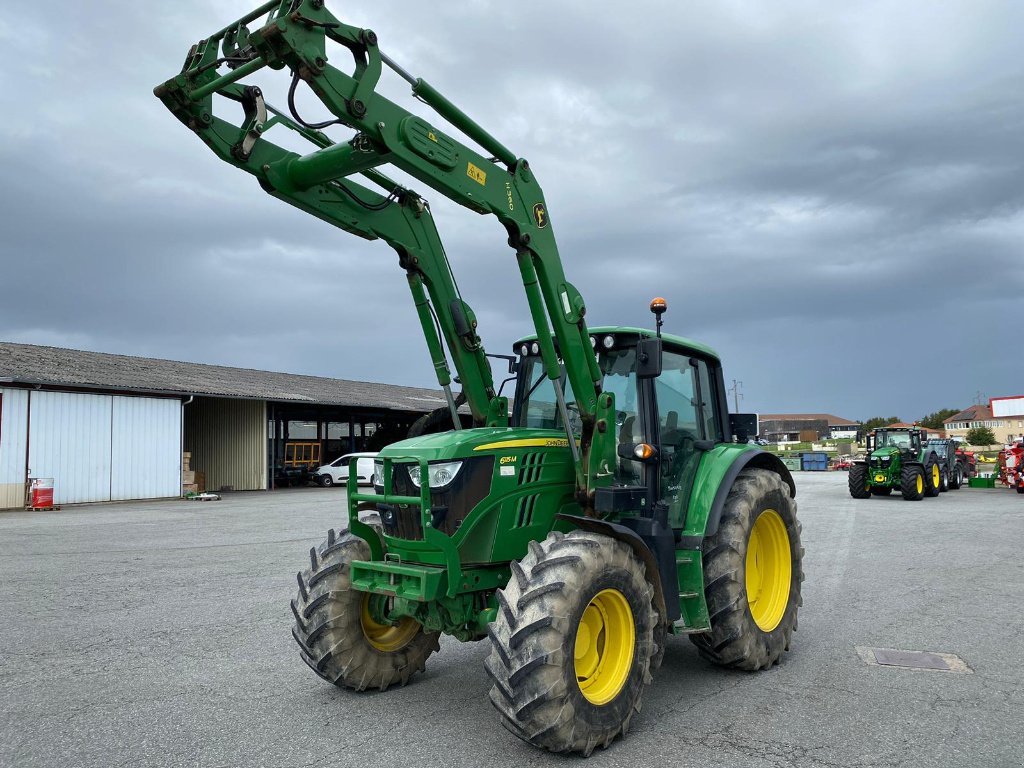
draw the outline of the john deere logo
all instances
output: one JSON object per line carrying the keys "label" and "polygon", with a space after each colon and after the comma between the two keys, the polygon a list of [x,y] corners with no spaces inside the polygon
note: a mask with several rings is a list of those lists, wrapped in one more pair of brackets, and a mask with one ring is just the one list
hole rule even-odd
{"label": "john deere logo", "polygon": [[536,203],[533,208],[533,214],[536,222],[539,228],[544,228],[548,222],[548,218],[546,213],[546,209],[543,203]]}

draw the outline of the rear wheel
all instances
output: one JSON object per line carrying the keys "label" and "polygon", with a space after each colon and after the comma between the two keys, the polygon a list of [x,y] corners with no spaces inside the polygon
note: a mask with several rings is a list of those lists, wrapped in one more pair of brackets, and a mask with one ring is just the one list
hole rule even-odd
{"label": "rear wheel", "polygon": [[370,551],[366,542],[346,530],[337,535],[332,529],[321,547],[310,549],[310,567],[298,574],[298,596],[290,603],[295,622],[292,633],[300,648],[301,659],[321,678],[336,685],[360,691],[370,688],[384,690],[395,684],[404,685],[413,674],[424,669],[426,660],[439,646],[437,633],[426,633],[414,619],[405,618],[394,624],[380,622],[378,618],[384,606],[371,604],[371,600],[385,599],[351,589],[350,567],[351,561],[370,559]]}
{"label": "rear wheel", "polygon": [[888,496],[892,493],[892,488],[887,486],[872,486],[871,491],[871,495],[882,496]]}
{"label": "rear wheel", "polygon": [[940,467],[936,460],[933,457],[926,466],[924,474],[924,480],[925,484],[924,495],[930,497],[936,497],[941,491],[942,478]]}
{"label": "rear wheel", "polygon": [[651,658],[656,654],[655,629],[659,619],[652,605],[654,591],[645,574],[644,566],[628,545],[597,533],[574,531],[565,535],[553,531],[542,543],[531,542],[527,556],[512,565],[512,577],[505,588],[496,592],[499,605],[498,617],[490,626],[491,652],[484,665],[493,682],[489,697],[500,714],[503,725],[518,738],[553,752],[577,752],[588,756],[597,746],[606,747],[618,736],[625,734],[635,713],[639,712],[643,690],[651,681]]}
{"label": "rear wheel", "polygon": [[869,498],[871,489],[868,474],[868,468],[866,464],[855,464],[850,467],[848,478],[848,484],[850,495],[854,498],[860,499]]}
{"label": "rear wheel", "polygon": [[803,549],[800,542],[800,526],[796,517],[796,504],[786,483],[776,473],[761,469],[745,469],[739,475],[729,492],[717,531],[703,541],[704,584],[711,625],[709,632],[689,636],[702,656],[720,666],[749,670],[769,668],[789,649],[792,634],[797,629],[797,611],[802,602],[801,594]]}
{"label": "rear wheel", "polygon": [[924,473],[920,465],[905,465],[902,470],[901,489],[904,500],[920,500],[923,498],[925,491]]}

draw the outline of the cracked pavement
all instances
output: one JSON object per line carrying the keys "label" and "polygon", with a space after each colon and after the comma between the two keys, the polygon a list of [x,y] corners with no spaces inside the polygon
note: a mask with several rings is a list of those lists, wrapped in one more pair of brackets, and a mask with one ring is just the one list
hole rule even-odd
{"label": "cracked pavement", "polygon": [[[309,548],[343,520],[343,490],[311,489],[229,495],[219,503],[174,501],[83,506],[50,513],[0,513],[0,766],[102,767],[409,766],[425,765],[522,766],[575,763],[576,759],[540,753],[505,732],[487,699],[489,683],[482,665],[488,646],[442,639],[442,649],[406,689],[356,695],[324,684],[301,663],[291,638],[288,603]],[[799,473],[797,477],[807,577],[798,633],[782,665],[764,673],[731,673],[702,662],[686,638],[674,638],[626,739],[594,753],[587,766],[646,765],[804,768],[971,765],[1020,766],[1024,733],[1024,619],[1023,500],[1011,491],[964,489],[914,503],[895,498],[850,499],[844,473]],[[856,645],[959,654],[975,674],[930,673],[865,665],[855,652]]]}

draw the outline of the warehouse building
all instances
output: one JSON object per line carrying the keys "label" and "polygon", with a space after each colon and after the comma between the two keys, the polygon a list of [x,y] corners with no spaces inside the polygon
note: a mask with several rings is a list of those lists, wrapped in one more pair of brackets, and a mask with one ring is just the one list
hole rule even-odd
{"label": "warehouse building", "polygon": [[823,439],[857,438],[859,423],[830,414],[759,414],[759,434],[772,442],[811,442]]}
{"label": "warehouse building", "polygon": [[182,493],[182,452],[191,453],[189,472],[195,472],[210,490],[260,490],[274,488],[288,451],[298,443],[314,445],[324,463],[347,452],[377,449],[404,436],[413,422],[423,414],[445,405],[443,395],[435,390],[0,342],[0,509],[24,507],[31,478],[53,479],[55,504],[175,497]]}

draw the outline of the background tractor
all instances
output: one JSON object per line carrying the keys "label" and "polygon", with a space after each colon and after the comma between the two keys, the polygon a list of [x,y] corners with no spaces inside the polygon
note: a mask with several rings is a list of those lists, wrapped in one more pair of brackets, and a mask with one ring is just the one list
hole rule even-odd
{"label": "background tractor", "polygon": [[924,432],[915,428],[893,428],[876,429],[867,435],[865,458],[856,460],[850,470],[848,482],[851,496],[862,499],[872,496],[888,496],[895,489],[899,490],[905,500],[919,500],[924,497],[938,495],[943,485],[945,472],[935,449],[928,445]]}
{"label": "background tractor", "polygon": [[[777,456],[733,440],[720,359],[708,346],[661,332],[665,301],[651,302],[657,328],[587,327],[584,297],[566,278],[536,171],[422,79],[415,78],[381,52],[375,32],[343,24],[317,0],[274,0],[191,47],[181,72],[154,90],[169,110],[223,160],[255,176],[266,192],[354,235],[383,240],[397,252],[439,384],[449,404],[452,431],[415,436],[383,448],[376,463],[372,491],[360,491],[350,474],[347,525],[311,550],[291,606],[301,659],[329,683],[359,691],[405,684],[439,648],[439,635],[489,643],[490,697],[508,731],[547,750],[588,754],[625,733],[664,654],[666,634],[688,635],[703,657],[718,665],[743,670],[768,669],[789,649],[801,601],[802,555],[793,479]],[[460,293],[425,199],[378,170],[389,165],[472,211],[497,218],[516,261],[534,328],[504,357],[517,387],[514,411],[495,388],[473,310]],[[398,74],[453,130],[442,129],[376,92],[384,66]],[[290,72],[287,113],[273,106],[246,78],[263,69]],[[309,123],[295,110],[295,91],[301,84],[317,96],[332,117]],[[298,154],[267,138],[283,127],[313,146]],[[324,132],[336,124],[354,132],[339,142]],[[472,413],[472,428],[459,423],[458,401]],[[216,112],[225,105],[241,113],[233,123]],[[463,389],[455,399],[450,359]]]}
{"label": "background tractor", "polygon": [[939,460],[942,477],[941,487],[942,491],[959,489],[966,480],[967,472],[964,462],[957,449],[959,444],[956,440],[942,439],[928,439],[925,447],[934,450]]}

